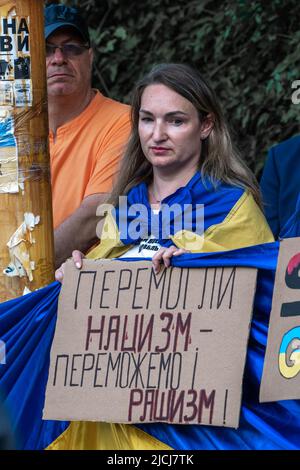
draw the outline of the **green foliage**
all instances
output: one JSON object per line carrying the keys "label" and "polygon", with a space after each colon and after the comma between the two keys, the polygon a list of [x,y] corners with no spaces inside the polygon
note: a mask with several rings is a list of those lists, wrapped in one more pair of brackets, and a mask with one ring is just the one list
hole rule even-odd
{"label": "green foliage", "polygon": [[133,0],[63,0],[66,4],[79,6],[88,21],[95,50],[94,85],[113,98],[129,102],[131,89],[136,81],[156,63],[172,61],[188,63],[198,68],[213,86],[225,110],[225,115],[235,133],[235,140],[249,166],[259,175],[268,147],[298,132],[300,105],[291,104],[292,82],[300,78],[300,31],[299,27],[300,3],[296,0],[251,1],[243,0],[145,0],[141,1]]}

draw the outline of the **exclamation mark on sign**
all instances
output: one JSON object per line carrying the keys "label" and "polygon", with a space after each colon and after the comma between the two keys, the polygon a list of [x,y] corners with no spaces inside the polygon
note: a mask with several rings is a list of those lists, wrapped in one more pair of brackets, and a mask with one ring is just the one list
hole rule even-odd
{"label": "exclamation mark on sign", "polygon": [[228,389],[226,389],[225,394],[224,412],[223,417],[223,423],[225,426],[226,422],[226,417],[227,405],[228,393]]}

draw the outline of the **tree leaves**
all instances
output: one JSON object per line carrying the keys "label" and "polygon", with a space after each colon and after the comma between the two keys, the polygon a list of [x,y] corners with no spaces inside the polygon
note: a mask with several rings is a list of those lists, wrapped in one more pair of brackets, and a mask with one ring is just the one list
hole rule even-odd
{"label": "tree leaves", "polygon": [[300,3],[296,0],[274,0],[270,2],[239,0],[146,0],[139,2],[132,0],[108,0],[100,2],[93,0],[65,0],[64,3],[80,7],[88,22],[95,49],[94,85],[110,96],[121,101],[129,102],[131,89],[136,81],[156,63],[170,61],[188,63],[196,67],[212,84],[223,106],[228,121],[235,132],[235,137],[246,161],[256,173],[260,172],[269,147],[299,132],[300,105],[292,104],[292,82],[300,78]]}

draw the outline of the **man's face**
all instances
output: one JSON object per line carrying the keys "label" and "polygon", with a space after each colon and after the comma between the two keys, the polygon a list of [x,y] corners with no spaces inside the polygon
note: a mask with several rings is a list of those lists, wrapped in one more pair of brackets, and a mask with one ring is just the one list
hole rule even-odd
{"label": "man's face", "polygon": [[[48,96],[67,96],[77,94],[85,93],[90,89],[91,85],[92,62],[93,56],[92,49],[88,49],[82,48],[78,55],[74,55],[67,52],[64,53],[61,49],[55,49],[52,54],[47,54],[46,60],[47,78]],[[72,28],[62,28],[49,36],[46,41],[46,45],[53,45],[62,46],[68,44],[80,46],[85,44],[80,35]]]}

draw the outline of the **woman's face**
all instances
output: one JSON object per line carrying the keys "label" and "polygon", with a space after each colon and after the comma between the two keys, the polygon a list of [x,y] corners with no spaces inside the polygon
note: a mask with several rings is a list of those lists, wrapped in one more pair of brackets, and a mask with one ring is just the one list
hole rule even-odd
{"label": "woman's face", "polygon": [[174,172],[181,171],[183,167],[188,172],[196,171],[201,153],[201,140],[205,139],[209,134],[212,127],[212,123],[210,118],[206,118],[203,122],[200,122],[197,110],[192,103],[171,89],[162,84],[153,84],[145,88],[141,98],[141,105],[139,115],[139,123],[138,130],[142,149],[148,161],[153,165],[154,169],[162,171]]}

